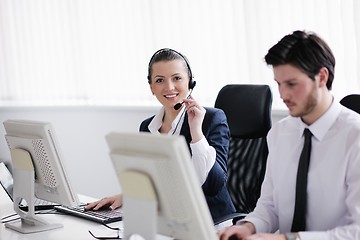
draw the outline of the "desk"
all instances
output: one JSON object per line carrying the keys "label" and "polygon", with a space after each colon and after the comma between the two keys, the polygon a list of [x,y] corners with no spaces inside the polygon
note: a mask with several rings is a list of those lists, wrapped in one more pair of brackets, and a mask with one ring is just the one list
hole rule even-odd
{"label": "desk", "polygon": [[[22,234],[10,229],[5,228],[4,224],[0,223],[0,240],[65,240],[69,239],[84,240],[95,240],[88,232],[90,229],[96,236],[116,236],[116,231],[111,230],[100,224],[81,218],[68,215],[58,214],[45,214],[40,215],[44,220],[63,224],[64,227],[57,229],[36,233],[26,234]],[[0,218],[10,215],[14,213],[13,207],[13,203],[5,192],[3,188],[0,188]],[[121,228],[124,226],[122,222],[110,223],[110,227],[117,227]],[[158,235],[156,240],[168,240],[173,239],[165,236]],[[92,198],[87,198],[84,196],[78,196],[82,202],[87,202]],[[221,226],[216,226],[216,229],[220,229],[232,223],[229,221]],[[140,237],[132,237],[131,240],[144,240]]]}
{"label": "desk", "polygon": [[[89,229],[95,234],[101,236],[116,236],[116,231],[108,229],[104,226],[98,223],[72,216],[67,215],[53,214],[47,214],[45,215],[40,215],[43,219],[54,222],[60,223],[65,226],[61,228],[43,232],[27,234],[22,234],[10,229],[5,228],[4,224],[0,224],[0,240],[55,240],[59,239],[64,240],[68,239],[85,240],[95,240],[88,232]],[[13,207],[13,203],[2,188],[0,188],[0,218],[10,215],[14,213]],[[122,227],[122,222],[111,223],[111,227]],[[162,240],[168,240],[172,238],[162,236],[158,236],[157,239]],[[141,238],[135,238],[134,236],[133,240],[138,240]],[[81,196],[80,195],[80,200],[83,200]]]}

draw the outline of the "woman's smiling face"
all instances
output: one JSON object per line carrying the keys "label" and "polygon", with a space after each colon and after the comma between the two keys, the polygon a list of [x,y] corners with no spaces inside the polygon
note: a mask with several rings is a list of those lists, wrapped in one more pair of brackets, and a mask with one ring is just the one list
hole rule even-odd
{"label": "woman's smiling face", "polygon": [[158,100],[165,108],[169,108],[173,109],[174,105],[178,103],[183,101],[184,98],[186,98],[189,92],[189,79],[188,70],[185,62],[181,59],[175,59],[175,60],[155,62],[152,66],[152,72],[150,86],[152,92]]}

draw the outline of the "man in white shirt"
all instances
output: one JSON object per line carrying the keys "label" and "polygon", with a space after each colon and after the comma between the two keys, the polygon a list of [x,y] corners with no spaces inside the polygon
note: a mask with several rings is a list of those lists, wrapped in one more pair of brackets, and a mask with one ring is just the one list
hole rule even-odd
{"label": "man in white shirt", "polygon": [[[335,59],[328,45],[319,37],[315,34],[302,31],[296,31],[291,34],[285,36],[269,50],[265,58],[267,64],[272,66],[275,80],[278,84],[280,95],[289,110],[290,116],[276,123],[268,134],[268,141],[269,153],[266,172],[260,197],[256,207],[245,219],[239,221],[234,225],[218,233],[221,240],[234,239],[308,240],[360,239],[360,115],[344,107],[335,101],[330,92],[334,76]],[[310,161],[307,174],[304,200],[298,202],[305,203],[304,218],[305,225],[299,228],[294,228],[295,213],[294,213],[297,191],[297,179],[299,160],[304,142],[303,132],[306,127],[312,133],[311,142]],[[299,178],[304,181],[304,176]]]}

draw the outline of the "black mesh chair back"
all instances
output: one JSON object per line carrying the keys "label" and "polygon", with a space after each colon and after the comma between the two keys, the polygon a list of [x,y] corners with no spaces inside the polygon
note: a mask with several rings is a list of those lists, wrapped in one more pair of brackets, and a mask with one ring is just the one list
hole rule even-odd
{"label": "black mesh chair back", "polygon": [[342,99],[341,99],[340,103],[344,106],[358,113],[360,113],[360,94],[351,94],[346,96]]}
{"label": "black mesh chair back", "polygon": [[269,86],[265,85],[250,85],[235,84],[224,86],[219,92],[215,103],[215,107],[223,110],[227,117],[231,135],[228,160],[228,189],[232,198],[233,202],[238,213],[249,213],[254,209],[260,194],[261,185],[264,177],[268,152],[266,138],[267,134],[271,127],[271,115],[272,95]]}

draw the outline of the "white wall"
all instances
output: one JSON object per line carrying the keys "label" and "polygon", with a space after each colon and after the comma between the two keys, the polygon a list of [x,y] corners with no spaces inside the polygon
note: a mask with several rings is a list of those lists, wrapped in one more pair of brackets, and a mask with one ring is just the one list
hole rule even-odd
{"label": "white wall", "polygon": [[[111,131],[116,131],[137,132],[141,121],[155,113],[159,109],[156,107],[28,107],[24,108],[20,107],[0,107],[0,119],[1,123],[8,119],[28,119],[44,121],[48,121],[53,124],[66,166],[70,177],[77,192],[83,194],[99,198],[118,193],[121,189],[113,170],[104,136]],[[4,136],[5,130],[1,125],[0,130],[0,161],[10,161],[10,156]],[[287,112],[281,111],[273,111],[273,122],[277,121],[285,116]]]}

